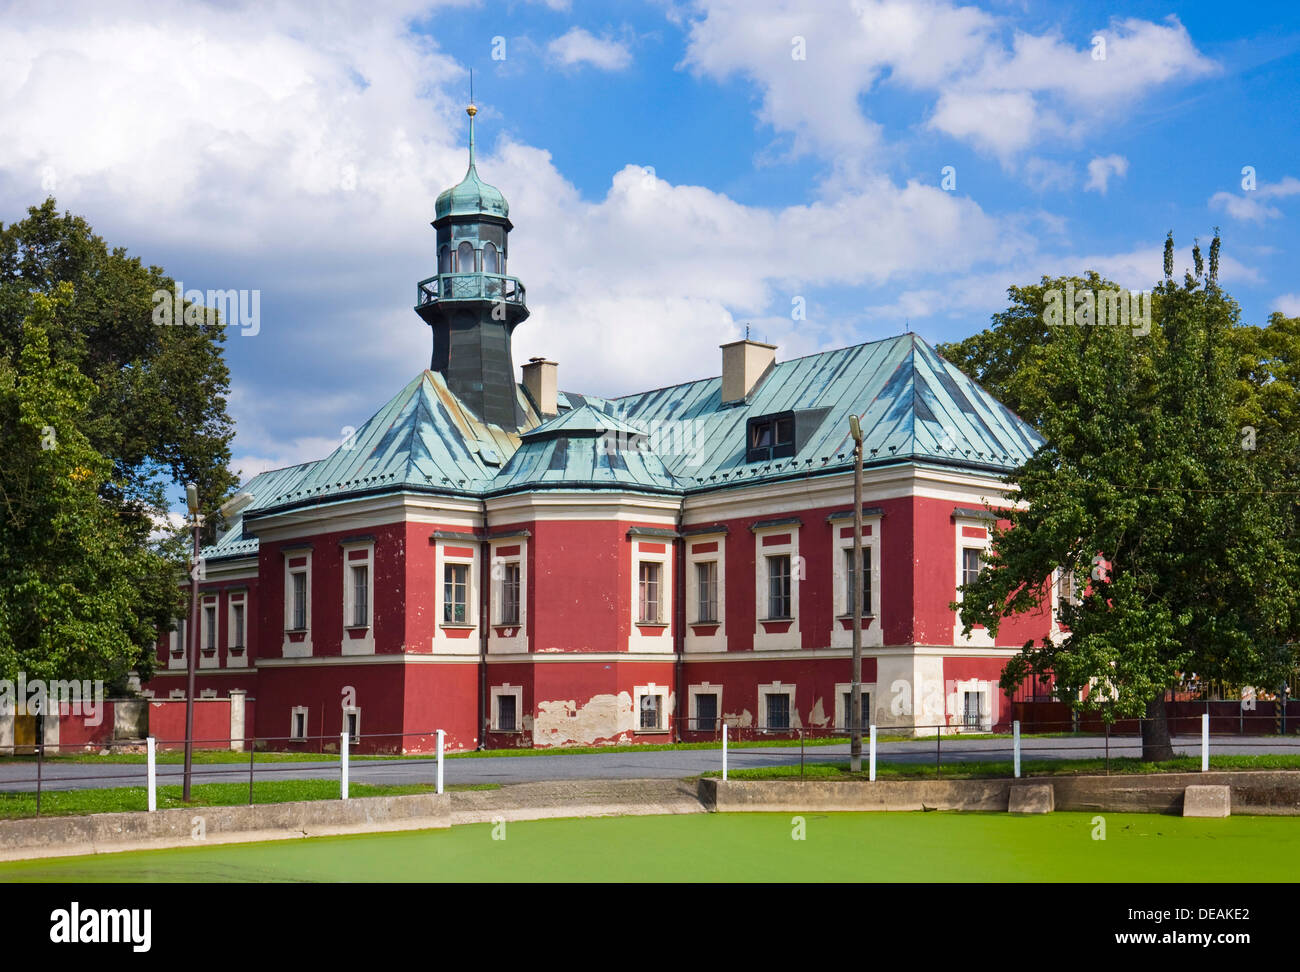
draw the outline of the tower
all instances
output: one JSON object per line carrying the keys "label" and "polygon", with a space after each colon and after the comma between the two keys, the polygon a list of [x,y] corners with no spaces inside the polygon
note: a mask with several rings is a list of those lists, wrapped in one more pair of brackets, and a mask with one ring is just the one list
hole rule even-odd
{"label": "tower", "polygon": [[511,353],[512,330],[528,316],[524,287],[517,278],[506,276],[510,223],[507,202],[499,190],[483,182],[475,169],[474,120],[478,108],[470,103],[469,165],[463,181],[437,196],[433,226],[436,232],[437,274],[418,283],[416,312],[433,330],[432,370],[443,373],[451,391],[483,421],[513,432],[522,423]]}

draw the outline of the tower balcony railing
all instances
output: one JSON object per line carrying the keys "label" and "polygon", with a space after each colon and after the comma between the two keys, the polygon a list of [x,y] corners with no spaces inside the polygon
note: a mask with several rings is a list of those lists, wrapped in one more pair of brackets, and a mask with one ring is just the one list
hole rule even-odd
{"label": "tower balcony railing", "polygon": [[445,300],[462,300],[483,299],[525,304],[525,288],[517,278],[496,274],[475,272],[439,274],[421,281],[417,285],[417,307]]}

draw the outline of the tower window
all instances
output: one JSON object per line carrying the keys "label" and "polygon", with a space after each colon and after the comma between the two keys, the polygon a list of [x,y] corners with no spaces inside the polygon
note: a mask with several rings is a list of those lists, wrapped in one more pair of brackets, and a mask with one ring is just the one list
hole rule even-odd
{"label": "tower window", "polygon": [[497,249],[493,243],[489,242],[483,246],[483,272],[494,274],[498,273]]}
{"label": "tower window", "polygon": [[474,249],[471,243],[464,241],[459,246],[457,250],[457,272],[464,273],[475,272],[475,266]]}
{"label": "tower window", "polygon": [[451,250],[449,246],[445,245],[439,249],[439,258],[438,269],[440,274],[452,273],[452,261]]}

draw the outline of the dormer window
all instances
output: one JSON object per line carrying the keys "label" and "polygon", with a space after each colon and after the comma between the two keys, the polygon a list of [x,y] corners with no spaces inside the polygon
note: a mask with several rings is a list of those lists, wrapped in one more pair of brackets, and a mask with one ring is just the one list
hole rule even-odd
{"label": "dormer window", "polygon": [[463,241],[457,249],[457,272],[462,273],[471,273],[475,270],[474,247],[469,241]]}
{"label": "dormer window", "polygon": [[774,415],[762,416],[750,419],[747,426],[747,445],[746,462],[753,462],[794,456],[795,450],[794,417],[792,413],[787,412]]}
{"label": "dormer window", "polygon": [[493,243],[487,241],[483,248],[483,273],[498,274],[497,249]]}

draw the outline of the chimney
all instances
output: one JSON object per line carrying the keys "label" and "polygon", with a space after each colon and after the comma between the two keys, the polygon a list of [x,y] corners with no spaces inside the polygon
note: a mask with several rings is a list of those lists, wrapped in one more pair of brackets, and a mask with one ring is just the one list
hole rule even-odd
{"label": "chimney", "polygon": [[723,352],[721,404],[731,404],[745,400],[774,366],[776,346],[746,339],[719,346]]}
{"label": "chimney", "polygon": [[557,364],[542,357],[533,357],[522,367],[523,383],[543,419],[553,417],[558,414]]}

